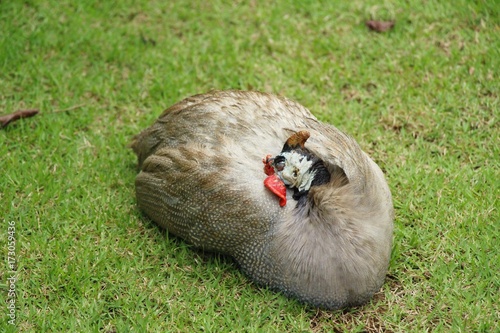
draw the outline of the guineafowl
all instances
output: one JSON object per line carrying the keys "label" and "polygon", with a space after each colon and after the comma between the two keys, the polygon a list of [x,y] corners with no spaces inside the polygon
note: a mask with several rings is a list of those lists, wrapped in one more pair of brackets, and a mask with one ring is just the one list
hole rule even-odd
{"label": "guineafowl", "polygon": [[320,122],[303,106],[284,97],[252,91],[214,91],[187,98],[164,111],[154,124],[135,137],[132,146],[138,158],[139,173],[135,181],[138,206],[157,224],[201,249],[223,253],[233,257],[247,276],[254,281],[311,306],[332,309],[355,306],[367,302],[382,286],[387,270],[391,252],[394,215],[391,194],[381,169],[360,148],[355,140],[331,125]]}

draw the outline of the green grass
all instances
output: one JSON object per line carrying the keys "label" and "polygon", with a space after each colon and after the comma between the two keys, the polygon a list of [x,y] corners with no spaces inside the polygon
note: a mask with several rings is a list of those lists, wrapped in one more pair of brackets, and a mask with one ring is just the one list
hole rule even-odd
{"label": "green grass", "polygon": [[[1,331],[42,332],[233,332],[237,331],[258,332],[492,332],[500,330],[499,234],[500,156],[499,126],[500,6],[493,1],[279,1],[271,4],[267,1],[25,1],[0,1],[0,114],[31,108],[41,109],[38,116],[16,122],[0,131],[0,214],[1,222],[0,251],[5,268],[0,269]],[[329,122],[353,136],[384,170],[393,193],[396,211],[394,251],[386,284],[369,305],[345,311],[326,311],[311,309],[252,284],[228,259],[199,252],[155,227],[137,209],[134,196],[135,157],[127,146],[132,136],[151,124],[164,108],[185,97],[212,89],[252,89],[283,94],[304,104],[322,121]],[[17,271],[16,326],[8,325],[7,223],[15,223]],[[369,19],[396,19],[396,29],[384,34],[371,33],[363,24]]]}

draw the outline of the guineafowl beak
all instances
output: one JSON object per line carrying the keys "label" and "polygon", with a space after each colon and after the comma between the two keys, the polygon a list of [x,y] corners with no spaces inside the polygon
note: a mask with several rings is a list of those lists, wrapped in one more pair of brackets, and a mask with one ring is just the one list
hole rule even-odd
{"label": "guineafowl beak", "polygon": [[269,176],[274,174],[275,172],[273,164],[274,164],[274,158],[271,156],[273,155],[268,154],[262,161],[264,164],[264,170],[265,174]]}

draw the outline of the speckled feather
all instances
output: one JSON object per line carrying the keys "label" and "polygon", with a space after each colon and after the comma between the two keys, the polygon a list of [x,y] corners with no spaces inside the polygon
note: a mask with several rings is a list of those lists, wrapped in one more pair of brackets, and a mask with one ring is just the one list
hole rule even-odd
{"label": "speckled feather", "polygon": [[[159,225],[198,247],[231,255],[240,265],[243,271],[255,281],[311,305],[331,309],[363,304],[382,286],[387,269],[392,245],[393,212],[391,195],[381,170],[359,147],[354,140],[331,125],[320,123],[304,106],[285,98],[257,92],[229,91],[215,91],[185,99],[166,110],[152,126],[136,136],[132,146],[138,157],[140,172],[136,179],[136,196],[140,208]],[[323,161],[332,175],[329,184],[311,187],[305,205],[298,205],[292,198],[293,190],[288,190],[288,203],[284,208],[279,206],[277,198],[262,185],[266,175],[263,171],[262,158],[269,154],[278,154],[289,136],[297,130],[308,130],[311,135],[305,146]]]}

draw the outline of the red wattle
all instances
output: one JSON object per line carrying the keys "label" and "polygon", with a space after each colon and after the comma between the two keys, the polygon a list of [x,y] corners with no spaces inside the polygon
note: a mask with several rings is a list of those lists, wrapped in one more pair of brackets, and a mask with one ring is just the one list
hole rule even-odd
{"label": "red wattle", "polygon": [[286,188],[284,182],[275,174],[271,174],[273,175],[269,175],[264,181],[264,184],[266,188],[267,188],[277,196],[280,198],[279,203],[281,207],[285,206],[286,204]]}

